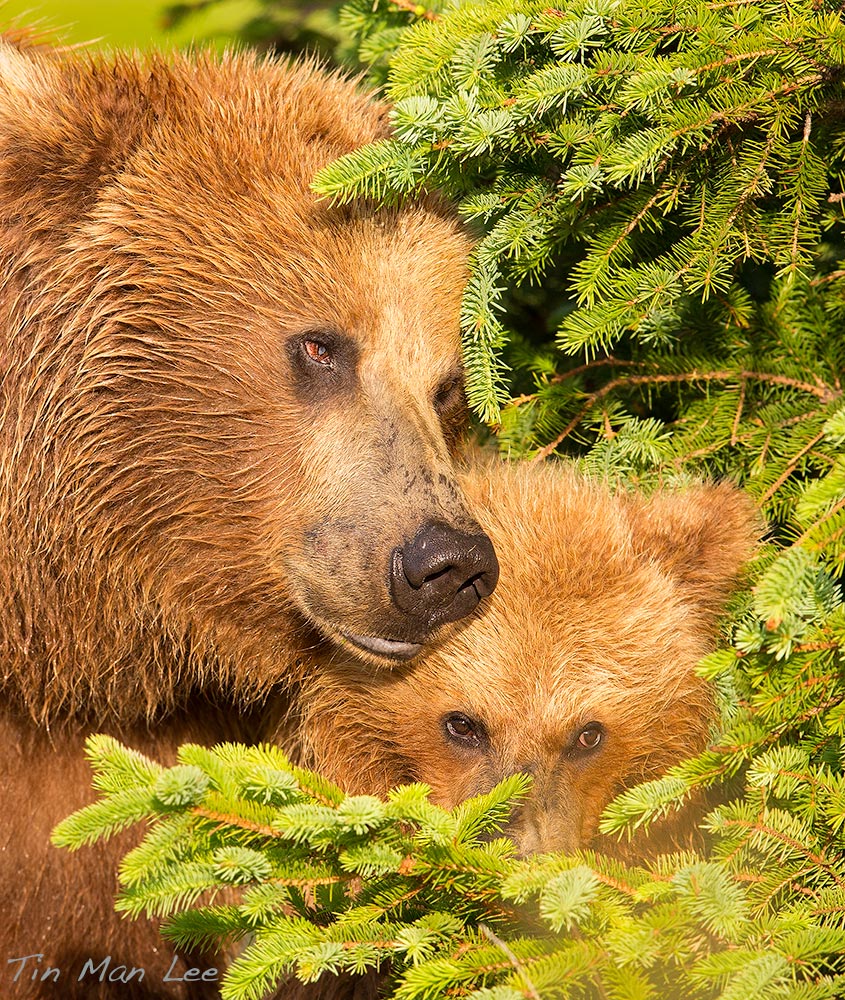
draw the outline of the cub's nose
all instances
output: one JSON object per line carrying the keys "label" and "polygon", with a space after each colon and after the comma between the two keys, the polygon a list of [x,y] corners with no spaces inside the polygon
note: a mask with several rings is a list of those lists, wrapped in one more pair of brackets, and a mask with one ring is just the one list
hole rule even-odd
{"label": "cub's nose", "polygon": [[482,532],[471,534],[458,530],[440,522],[427,522],[410,542],[392,552],[390,575],[390,591],[393,602],[400,611],[430,626],[460,619],[472,612],[481,599],[492,594],[498,580],[499,566],[491,540]]}

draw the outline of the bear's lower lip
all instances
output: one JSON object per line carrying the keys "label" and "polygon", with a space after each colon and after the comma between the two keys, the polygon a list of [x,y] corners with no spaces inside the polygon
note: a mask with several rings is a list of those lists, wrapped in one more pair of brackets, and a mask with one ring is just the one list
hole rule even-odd
{"label": "bear's lower lip", "polygon": [[422,644],[371,636],[364,636],[346,633],[345,638],[360,648],[374,654],[394,659],[405,660],[411,659],[419,653],[422,648]]}

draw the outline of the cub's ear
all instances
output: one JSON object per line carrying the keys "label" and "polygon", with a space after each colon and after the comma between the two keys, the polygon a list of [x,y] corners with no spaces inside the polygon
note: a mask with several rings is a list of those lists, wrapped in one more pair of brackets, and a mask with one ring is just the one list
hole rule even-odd
{"label": "cub's ear", "polygon": [[647,499],[630,497],[630,519],[633,531],[635,548],[646,557],[658,561],[679,584],[682,591],[710,622],[719,616],[744,563],[750,558],[764,531],[762,519],[748,495],[729,483],[696,485],[677,491],[662,491]]}
{"label": "cub's ear", "polygon": [[109,66],[96,62],[95,56],[81,56],[0,36],[0,200],[3,206],[3,219],[31,238],[36,234],[59,234],[82,215],[133,146],[146,105],[136,72],[130,64]]}

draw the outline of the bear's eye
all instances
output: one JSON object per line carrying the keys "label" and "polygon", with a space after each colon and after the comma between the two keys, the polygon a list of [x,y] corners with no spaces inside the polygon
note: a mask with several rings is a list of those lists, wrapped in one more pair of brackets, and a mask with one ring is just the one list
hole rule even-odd
{"label": "bear's eye", "polygon": [[443,380],[437,388],[432,398],[433,407],[440,421],[443,435],[450,450],[457,447],[458,442],[463,438],[468,427],[468,414],[464,392],[464,384],[462,372],[457,371]]}
{"label": "bear's eye", "polygon": [[449,740],[465,748],[472,749],[478,749],[484,746],[487,740],[486,732],[482,724],[460,713],[451,713],[443,718],[443,728]]}
{"label": "bear's eye", "polygon": [[300,402],[310,406],[322,406],[335,400],[349,399],[354,393],[358,384],[359,351],[354,338],[336,329],[316,326],[289,336],[284,345],[293,390]]}
{"label": "bear's eye", "polygon": [[436,411],[441,414],[462,403],[463,395],[462,379],[460,374],[453,374],[444,380],[438,387],[434,395],[433,402]]}
{"label": "bear's eye", "polygon": [[331,349],[325,344],[315,339],[307,338],[302,341],[303,349],[309,360],[317,364],[328,367],[332,365],[333,361],[333,355]]}
{"label": "bear's eye", "polygon": [[576,740],[576,750],[584,752],[596,749],[600,744],[603,738],[604,733],[603,728],[598,722],[590,722],[579,733]]}

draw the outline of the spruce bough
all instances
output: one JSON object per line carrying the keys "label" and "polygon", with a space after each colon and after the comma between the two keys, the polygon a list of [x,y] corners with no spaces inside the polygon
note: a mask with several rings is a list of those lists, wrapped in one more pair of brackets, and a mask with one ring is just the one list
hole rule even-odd
{"label": "spruce bough", "polygon": [[240,938],[245,947],[223,986],[226,1000],[259,997],[289,970],[305,980],[390,962],[390,992],[400,1000],[554,998],[728,1000],[812,1000],[845,996],[845,614],[841,585],[845,546],[845,272],[843,242],[845,127],[845,32],[840,5],[821,0],[577,1],[560,9],[523,0],[417,4],[388,0],[351,0],[342,22],[393,105],[394,136],[344,158],[320,173],[315,187],[336,202],[365,197],[386,203],[434,186],[445,191],[480,234],[462,314],[469,399],[510,456],[539,460],[566,453],[586,470],[643,488],[693,474],[729,476],[754,495],[773,532],[751,569],[752,587],[736,599],[724,647],[701,665],[719,693],[723,720],[710,748],[661,779],[629,790],[607,809],[602,828],[623,836],[674,807],[695,789],[712,788],[720,803],[704,820],[711,844],[706,856],[678,855],[636,868],[594,854],[518,859],[495,831],[526,786],[520,777],[449,814],[431,805],[420,785],[396,790],[388,801],[346,797],[317,776],[291,766],[277,748],[182,748],[179,767],[166,771],[101,736],[88,746],[102,800],[61,824],[56,841],[72,848],[141,820],[153,820],[147,840],[123,862],[121,909],[169,916],[168,932],[179,945]]}

